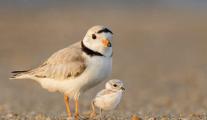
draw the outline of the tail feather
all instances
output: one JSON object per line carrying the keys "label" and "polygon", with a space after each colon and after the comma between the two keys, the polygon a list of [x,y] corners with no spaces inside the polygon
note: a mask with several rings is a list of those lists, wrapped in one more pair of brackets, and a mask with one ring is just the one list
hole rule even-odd
{"label": "tail feather", "polygon": [[13,71],[10,73],[23,73],[28,72],[28,70],[25,70],[21,71]]}
{"label": "tail feather", "polygon": [[12,79],[21,79],[25,78],[26,72],[27,74],[29,70],[25,70],[23,71],[14,71],[10,72],[13,73],[13,76],[9,78]]}

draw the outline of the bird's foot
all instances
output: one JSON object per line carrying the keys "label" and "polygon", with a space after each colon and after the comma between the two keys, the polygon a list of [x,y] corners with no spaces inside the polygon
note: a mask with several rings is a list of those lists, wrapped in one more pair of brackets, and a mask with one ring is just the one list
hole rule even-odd
{"label": "bird's foot", "polygon": [[67,120],[75,120],[74,117],[67,117]]}
{"label": "bird's foot", "polygon": [[94,118],[95,116],[96,118],[96,112],[92,112],[91,114],[90,112],[90,119]]}
{"label": "bird's foot", "polygon": [[82,118],[77,112],[74,117],[75,117],[75,120],[83,120],[80,118]]}
{"label": "bird's foot", "polygon": [[75,120],[91,120],[88,116],[82,115],[75,115]]}
{"label": "bird's foot", "polygon": [[75,116],[71,117],[67,117],[67,120],[83,120],[79,117],[81,116]]}

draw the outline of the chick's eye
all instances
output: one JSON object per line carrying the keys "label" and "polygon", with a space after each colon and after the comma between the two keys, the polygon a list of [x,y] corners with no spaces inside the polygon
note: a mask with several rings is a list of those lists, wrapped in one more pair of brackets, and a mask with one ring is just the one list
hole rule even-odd
{"label": "chick's eye", "polygon": [[115,84],[112,86],[117,87],[117,85]]}
{"label": "chick's eye", "polygon": [[96,39],[96,35],[94,34],[92,34],[92,39]]}

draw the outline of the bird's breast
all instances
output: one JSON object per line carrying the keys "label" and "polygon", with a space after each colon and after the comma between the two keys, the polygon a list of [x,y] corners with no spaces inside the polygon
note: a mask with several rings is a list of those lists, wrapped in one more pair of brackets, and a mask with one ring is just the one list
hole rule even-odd
{"label": "bird's breast", "polygon": [[83,88],[83,90],[85,90],[92,87],[96,85],[107,78],[109,76],[110,76],[112,69],[112,58],[107,57],[103,57],[95,56],[87,60],[87,67],[85,71],[85,76],[84,74],[83,79],[85,79],[83,83],[85,82],[85,84]]}
{"label": "bird's breast", "polygon": [[120,102],[122,96],[122,92],[120,91],[112,93],[111,93],[101,96],[98,97],[94,99],[95,103],[96,106],[103,109],[104,110],[110,110],[115,109]]}

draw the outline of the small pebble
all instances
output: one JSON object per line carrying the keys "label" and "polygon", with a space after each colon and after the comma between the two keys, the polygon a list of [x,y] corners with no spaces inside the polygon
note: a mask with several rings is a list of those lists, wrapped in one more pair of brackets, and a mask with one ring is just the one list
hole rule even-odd
{"label": "small pebble", "polygon": [[141,118],[136,115],[133,115],[131,118],[131,120],[143,120]]}
{"label": "small pebble", "polygon": [[152,117],[147,120],[158,120],[154,117]]}

